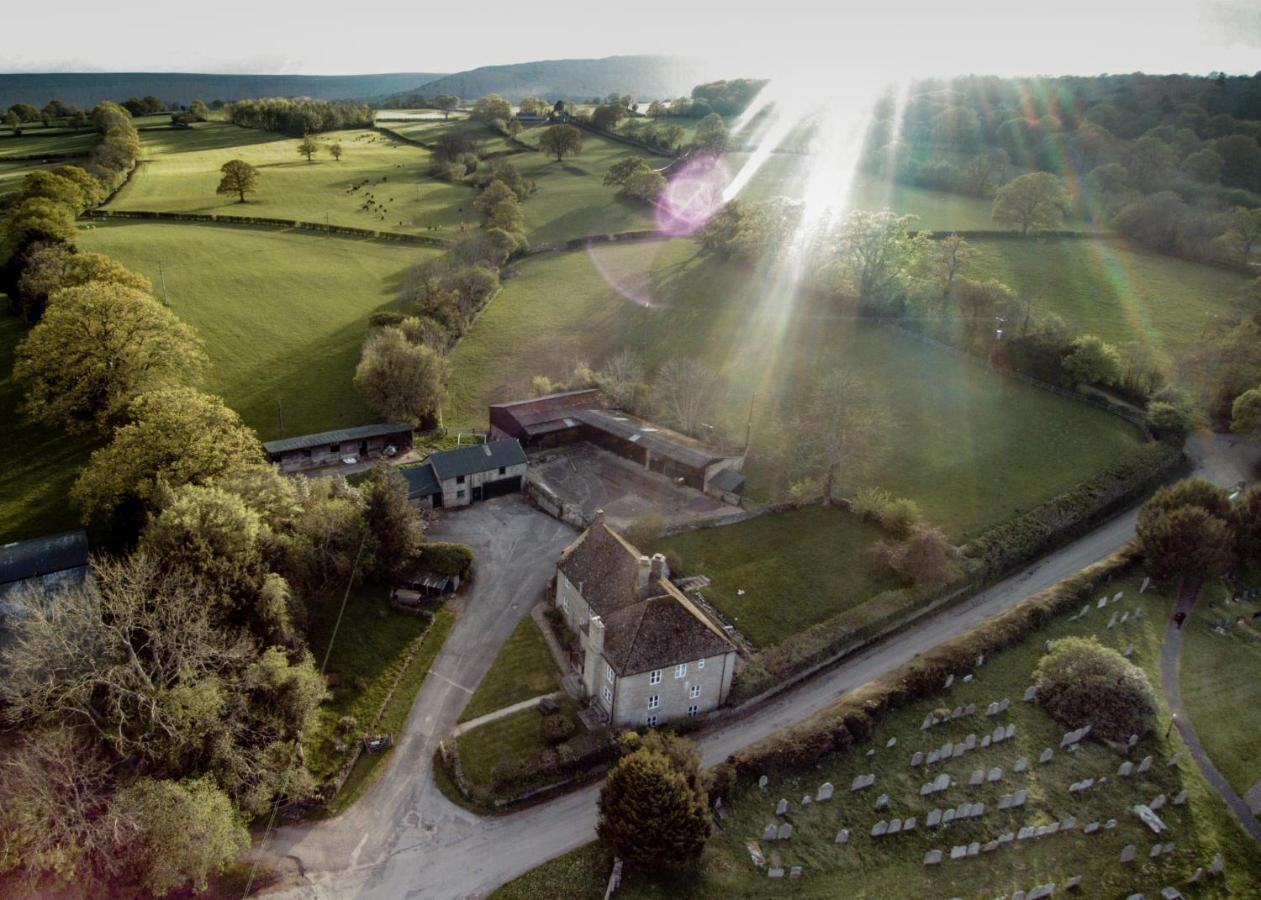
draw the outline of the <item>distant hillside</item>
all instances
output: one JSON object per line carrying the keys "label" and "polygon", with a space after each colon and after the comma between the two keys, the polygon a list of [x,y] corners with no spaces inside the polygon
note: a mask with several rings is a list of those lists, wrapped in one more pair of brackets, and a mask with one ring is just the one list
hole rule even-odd
{"label": "distant hillside", "polygon": [[514,101],[530,94],[553,99],[582,100],[615,92],[632,94],[641,99],[675,97],[689,94],[693,85],[717,76],[692,60],[666,56],[617,56],[600,59],[551,60],[509,65],[483,67],[439,78],[426,84],[414,84],[410,90],[386,99],[392,105],[403,105],[409,96],[450,94],[469,101],[494,92]]}
{"label": "distant hillside", "polygon": [[441,76],[433,73],[399,73],[339,76],[273,75],[235,75],[175,73],[23,73],[19,74],[0,74],[0,110],[21,102],[41,107],[53,98],[83,108],[90,108],[103,99],[120,101],[133,97],[152,95],[174,105],[186,105],[196,98],[206,101],[278,96],[284,97],[303,96],[324,99],[369,99],[411,89]]}

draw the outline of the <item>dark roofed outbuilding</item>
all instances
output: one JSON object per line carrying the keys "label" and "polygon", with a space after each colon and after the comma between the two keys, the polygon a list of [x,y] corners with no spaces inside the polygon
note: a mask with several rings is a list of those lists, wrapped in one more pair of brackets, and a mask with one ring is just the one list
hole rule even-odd
{"label": "dark roofed outbuilding", "polygon": [[525,400],[490,405],[489,410],[489,423],[492,436],[514,438],[529,446],[542,447],[573,439],[580,424],[571,414],[579,410],[601,408],[604,404],[597,389],[582,389],[557,393]]}
{"label": "dark roofed outbuilding", "polygon": [[85,531],[73,531],[60,534],[23,541],[0,545],[0,594],[13,585],[38,578],[44,578],[66,572],[85,571],[89,561],[90,551]]}

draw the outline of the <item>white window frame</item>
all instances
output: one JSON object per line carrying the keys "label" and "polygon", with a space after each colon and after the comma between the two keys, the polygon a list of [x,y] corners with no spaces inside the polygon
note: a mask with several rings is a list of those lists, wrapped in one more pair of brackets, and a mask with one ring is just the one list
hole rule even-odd
{"label": "white window frame", "polygon": [[702,658],[697,661],[697,670],[704,669],[705,665],[705,660],[706,659]]}
{"label": "white window frame", "polygon": [[698,698],[701,693],[702,685],[698,683],[689,685],[689,698],[694,699]]}
{"label": "white window frame", "polygon": [[646,727],[656,727],[658,723],[658,715],[649,715],[646,719]]}
{"label": "white window frame", "polygon": [[614,679],[615,677],[614,672],[611,667],[606,663],[605,675],[606,681],[610,685],[614,683]]}
{"label": "white window frame", "polygon": [[687,714],[690,717],[694,717],[699,714],[699,705],[694,704],[688,707]]}
{"label": "white window frame", "polygon": [[650,685],[660,684],[662,679],[662,670],[659,669],[651,671],[649,681]]}
{"label": "white window frame", "polygon": [[678,679],[686,677],[688,669],[688,663],[681,663],[676,665],[674,675],[675,679]]}
{"label": "white window frame", "polygon": [[647,709],[658,709],[660,705],[660,695],[650,695],[647,700]]}
{"label": "white window frame", "polygon": [[612,690],[607,686],[605,686],[602,691],[602,695],[605,701],[611,705],[613,698]]}

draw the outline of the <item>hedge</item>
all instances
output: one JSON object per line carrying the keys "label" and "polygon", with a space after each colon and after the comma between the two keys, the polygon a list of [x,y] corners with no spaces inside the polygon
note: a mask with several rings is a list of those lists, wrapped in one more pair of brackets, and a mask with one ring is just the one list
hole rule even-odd
{"label": "hedge", "polygon": [[1094,593],[1101,582],[1128,569],[1134,561],[1130,550],[1125,550],[1097,563],[997,615],[961,635],[932,648],[896,670],[875,679],[847,694],[843,699],[803,721],[743,749],[728,758],[742,782],[773,772],[778,774],[813,766],[832,753],[842,751],[869,736],[877,723],[892,710],[907,703],[939,695],[949,675],[961,676],[972,671],[978,656],[992,654],[1019,643],[1057,615],[1073,608]]}
{"label": "hedge", "polygon": [[220,214],[203,214],[168,212],[144,210],[112,210],[98,209],[85,212],[85,218],[116,218],[182,221],[186,222],[291,228],[302,230],[440,247],[446,247],[447,243],[440,239],[423,235],[417,235],[295,220],[256,216],[243,216]]}
{"label": "hedge", "polygon": [[436,574],[451,577],[467,578],[470,569],[474,560],[474,554],[471,548],[464,544],[449,542],[427,542],[421,545],[421,564]]}
{"label": "hedge", "polygon": [[581,733],[533,756],[522,759],[506,760],[493,769],[490,785],[461,784],[474,802],[489,806],[503,806],[526,797],[531,792],[546,788],[575,777],[585,777],[595,772],[598,768],[612,762],[616,754],[616,744],[612,732],[605,727]]}

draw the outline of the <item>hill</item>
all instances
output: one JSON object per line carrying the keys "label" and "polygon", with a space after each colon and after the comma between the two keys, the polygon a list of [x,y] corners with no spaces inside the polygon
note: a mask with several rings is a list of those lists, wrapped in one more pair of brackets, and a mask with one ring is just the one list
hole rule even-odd
{"label": "hill", "polygon": [[530,94],[555,99],[583,100],[615,92],[632,94],[638,98],[661,98],[688,95],[694,85],[711,77],[697,61],[671,56],[636,55],[589,59],[550,60],[509,65],[487,66],[412,85],[411,90],[386,98],[385,102],[391,106],[407,106],[409,98],[421,95],[428,97],[447,94],[471,100],[494,92],[515,101]]}
{"label": "hill", "polygon": [[411,89],[441,76],[433,73],[397,73],[332,76],[243,74],[141,73],[30,73],[0,74],[0,110],[20,102],[41,107],[54,97],[74,106],[89,108],[104,99],[121,101],[131,97],[156,96],[170,104],[186,105],[196,98],[209,102],[215,99],[229,100],[269,96],[302,96],[323,99],[366,99]]}

